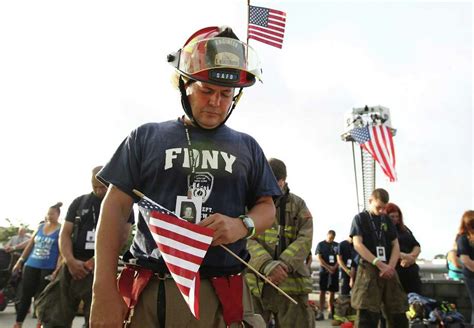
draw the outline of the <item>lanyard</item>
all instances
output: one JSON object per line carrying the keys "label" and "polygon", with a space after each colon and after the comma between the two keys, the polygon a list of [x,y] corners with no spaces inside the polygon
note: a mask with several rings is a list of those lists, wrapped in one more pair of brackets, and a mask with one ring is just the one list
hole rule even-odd
{"label": "lanyard", "polygon": [[190,199],[192,194],[191,187],[192,182],[193,184],[195,174],[196,164],[196,158],[195,158],[193,153],[191,140],[188,127],[186,126],[184,115],[182,118],[183,125],[185,129],[185,133],[188,146],[188,153],[191,169],[192,170],[188,181],[188,196]]}
{"label": "lanyard", "polygon": [[94,229],[96,228],[97,220],[95,209],[95,207],[93,203],[92,204],[92,210],[94,225]]}
{"label": "lanyard", "polygon": [[377,245],[381,246],[385,244],[384,242],[385,240],[385,236],[382,230],[382,217],[380,217],[380,224],[379,229],[377,229],[374,222],[374,218],[372,216],[370,212],[368,212],[370,218],[370,222],[373,233],[375,234],[376,240],[375,240]]}

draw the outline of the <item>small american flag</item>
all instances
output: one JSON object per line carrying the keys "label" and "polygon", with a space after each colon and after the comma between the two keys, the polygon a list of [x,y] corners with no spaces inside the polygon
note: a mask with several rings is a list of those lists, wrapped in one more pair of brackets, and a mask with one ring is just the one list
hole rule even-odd
{"label": "small american flag", "polygon": [[159,250],[177,286],[194,316],[199,320],[199,296],[200,280],[199,269],[205,255],[213,239],[213,230],[209,228],[196,225],[180,218],[170,211],[144,196],[138,203],[139,209],[146,221]]}
{"label": "small american flag", "polygon": [[248,37],[250,38],[281,49],[283,41],[286,21],[286,13],[281,11],[262,7],[250,6],[249,7]]}
{"label": "small american flag", "polygon": [[355,128],[349,132],[354,140],[364,149],[378,162],[384,173],[390,180],[392,182],[397,180],[395,169],[395,154],[392,133],[388,127],[384,125],[378,125],[376,126],[368,126],[361,128]]}

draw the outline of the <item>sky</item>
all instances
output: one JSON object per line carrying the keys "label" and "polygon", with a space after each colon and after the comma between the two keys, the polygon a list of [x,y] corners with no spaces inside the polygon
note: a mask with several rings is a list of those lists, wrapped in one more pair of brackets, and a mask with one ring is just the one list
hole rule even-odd
{"label": "sky", "polygon": [[[401,207],[407,225],[421,244],[424,259],[450,250],[463,211],[474,208],[472,72],[472,2],[353,2],[289,1],[256,1],[251,4],[285,11],[288,18],[282,50],[251,40],[250,44],[261,57],[264,82],[247,89],[228,123],[230,127],[251,134],[261,145],[267,157],[277,157],[287,164],[289,189],[304,199],[314,218],[313,250],[331,228],[337,232],[336,240],[346,239],[357,207],[351,144],[341,140],[345,113],[359,107],[380,105],[390,109],[392,126],[398,131],[394,138],[398,181],[390,184],[377,167],[376,186],[388,189],[392,201]],[[90,172],[93,167],[106,163],[118,145],[132,129],[147,122],[175,119],[182,114],[178,94],[169,83],[172,69],[166,62],[166,54],[179,49],[193,32],[205,26],[230,25],[242,40],[246,38],[247,1],[181,1],[176,3],[157,1],[44,1],[0,2],[0,149],[2,154],[0,176],[0,226],[7,225],[6,219],[33,227],[43,218],[49,207],[59,201],[64,203],[62,218],[73,198],[90,191]]]}

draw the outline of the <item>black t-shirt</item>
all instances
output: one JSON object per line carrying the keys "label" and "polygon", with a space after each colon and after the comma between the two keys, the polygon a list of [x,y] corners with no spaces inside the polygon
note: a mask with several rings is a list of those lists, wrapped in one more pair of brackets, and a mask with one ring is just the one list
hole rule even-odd
{"label": "black t-shirt", "polygon": [[398,239],[400,247],[400,251],[404,253],[410,253],[413,249],[416,246],[420,247],[419,243],[415,238],[411,230],[406,227],[406,230],[402,230],[397,227]]}
{"label": "black t-shirt", "polygon": [[391,242],[397,238],[397,234],[395,226],[388,216],[379,216],[371,214],[366,211],[364,211],[355,216],[353,220],[350,232],[350,236],[361,236],[363,239],[363,244],[373,255],[377,256],[376,247],[381,246],[385,247],[386,262],[389,262],[392,249]]}
{"label": "black t-shirt", "polygon": [[348,268],[351,268],[356,266],[356,260],[358,255],[353,246],[353,244],[346,240],[343,241],[339,243],[338,251],[338,255],[340,255],[343,261]]}
{"label": "black t-shirt", "polygon": [[[70,204],[65,220],[74,224],[75,225],[76,217],[79,218],[77,226],[74,226],[72,239],[73,243],[73,253],[74,257],[80,260],[87,260],[94,256],[95,242],[95,231],[99,217],[102,199],[98,198],[94,193],[90,193],[78,197]],[[133,224],[134,222],[134,213],[132,211],[127,222]]]}
{"label": "black t-shirt", "polygon": [[[319,242],[316,249],[315,254],[320,254],[325,262],[332,266],[337,263],[336,255],[338,254],[338,243],[336,242],[329,243],[325,240]],[[321,270],[324,272],[328,270],[321,266]]]}
{"label": "black t-shirt", "polygon": [[[471,244],[467,235],[461,235],[457,240],[458,256],[464,255],[468,255],[471,260],[474,259],[474,244]],[[466,277],[473,278],[474,278],[474,272],[470,271],[466,266],[463,266],[463,273]]]}

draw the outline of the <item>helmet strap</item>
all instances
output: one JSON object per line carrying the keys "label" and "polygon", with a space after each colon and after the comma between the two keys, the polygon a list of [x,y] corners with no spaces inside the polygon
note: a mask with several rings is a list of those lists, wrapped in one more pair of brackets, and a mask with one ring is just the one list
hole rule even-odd
{"label": "helmet strap", "polygon": [[225,119],[218,127],[224,124],[228,119],[232,113],[240,99],[243,94],[243,88],[240,88],[238,93],[233,98],[233,102],[229,110],[228,111],[227,115]]}
{"label": "helmet strap", "polygon": [[[179,77],[179,84],[178,84],[181,95],[181,101],[183,109],[185,113],[188,117],[192,123],[194,125],[202,129],[208,130],[212,130],[216,129],[225,124],[228,119],[232,113],[240,99],[243,93],[243,88],[240,88],[237,94],[233,97],[233,101],[227,113],[227,115],[223,122],[216,127],[211,129],[206,129],[201,126],[194,117],[192,113],[192,109],[186,92],[186,85],[181,75]],[[197,81],[190,79],[188,85]]]}

